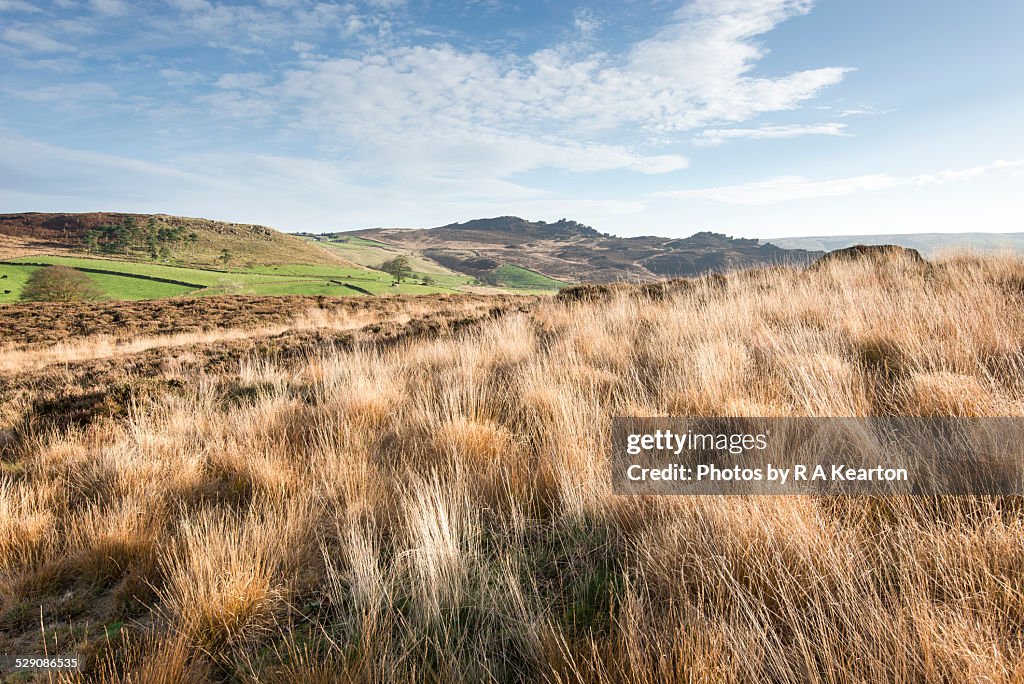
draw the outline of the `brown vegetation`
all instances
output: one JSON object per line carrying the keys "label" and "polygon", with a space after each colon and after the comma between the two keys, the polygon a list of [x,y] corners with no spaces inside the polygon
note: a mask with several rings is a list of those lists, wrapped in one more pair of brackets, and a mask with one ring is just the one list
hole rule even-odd
{"label": "brown vegetation", "polygon": [[212,296],[197,298],[172,298],[138,301],[103,301],[97,302],[13,304],[0,307],[0,350],[9,351],[29,346],[54,345],[75,338],[89,337],[123,341],[159,335],[164,336],[204,332],[219,329],[249,329],[275,325],[287,329],[297,314],[315,311],[328,315],[357,316],[368,324],[402,313],[416,312],[423,314],[457,304],[499,306],[533,299],[519,296],[475,296],[438,294],[425,296],[393,296],[374,298],[287,295],[283,296]]}
{"label": "brown vegetation", "polygon": [[184,380],[171,364],[125,382],[166,383],[107,416],[72,426],[24,422],[7,432],[0,489],[0,645],[5,652],[40,652],[40,616],[51,651],[80,653],[88,676],[103,681],[215,681],[888,682],[1019,681],[1024,671],[1024,513],[1017,498],[615,497],[610,492],[607,433],[613,415],[1021,415],[1024,410],[1024,318],[1019,260],[962,258],[935,263],[926,275],[893,255],[885,259],[834,261],[810,272],[781,269],[739,273],[641,297],[620,288],[597,301],[537,301],[527,310],[509,306],[459,331],[433,331],[382,346],[368,336],[353,345],[271,357],[257,351],[230,365],[199,366]]}

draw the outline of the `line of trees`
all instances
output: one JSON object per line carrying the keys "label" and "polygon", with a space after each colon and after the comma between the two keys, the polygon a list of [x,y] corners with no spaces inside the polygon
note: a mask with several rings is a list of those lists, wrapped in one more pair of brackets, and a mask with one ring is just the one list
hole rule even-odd
{"label": "line of trees", "polygon": [[187,233],[184,227],[159,224],[153,216],[143,226],[133,217],[127,217],[121,223],[101,226],[88,230],[85,237],[88,250],[92,253],[115,254],[143,253],[153,260],[172,258],[176,250],[187,244],[194,254],[199,237],[195,231]]}

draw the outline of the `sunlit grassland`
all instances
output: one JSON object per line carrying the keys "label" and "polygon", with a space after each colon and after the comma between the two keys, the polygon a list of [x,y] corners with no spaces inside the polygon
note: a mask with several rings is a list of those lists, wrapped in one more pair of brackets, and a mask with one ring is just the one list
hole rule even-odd
{"label": "sunlit grassland", "polygon": [[117,415],[61,430],[32,419],[6,425],[0,491],[0,638],[5,648],[40,649],[40,635],[82,656],[88,678],[101,681],[210,681],[901,682],[1018,682],[1024,669],[1024,513],[1016,498],[621,497],[611,494],[608,431],[615,415],[863,416],[886,415],[1024,416],[1024,262],[1018,259],[957,257],[927,267],[897,258],[836,262],[805,271],[781,268],[694,280],[665,292],[623,287],[598,302],[544,300],[456,333],[291,357],[247,356],[233,369],[186,377],[168,366],[140,383],[175,380]]}
{"label": "sunlit grassland", "polygon": [[[369,269],[319,265],[288,264],[231,269],[229,264],[225,270],[212,270],[180,267],[154,263],[75,257],[41,255],[12,260],[9,264],[58,264],[86,270],[108,299],[143,299],[173,296],[191,293],[198,296],[229,294],[268,295],[293,294],[347,296],[393,294],[426,294],[452,291],[469,279],[437,275],[433,284],[425,285],[415,279],[398,283],[388,274]],[[1,301],[16,301],[32,266],[7,266],[11,286],[3,288],[12,290]],[[17,280],[13,276],[15,271],[21,276]]]}

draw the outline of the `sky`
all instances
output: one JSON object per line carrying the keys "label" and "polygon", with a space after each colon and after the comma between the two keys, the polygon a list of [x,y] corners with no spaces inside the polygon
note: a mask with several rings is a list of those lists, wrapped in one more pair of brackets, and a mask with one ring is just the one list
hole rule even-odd
{"label": "sky", "polygon": [[0,0],[0,211],[96,211],[157,212],[270,225],[284,230],[318,232],[373,227],[428,227],[489,216],[514,215],[548,222],[566,217],[618,235],[685,236],[704,229],[751,238],[917,232],[1024,231],[1024,51],[1019,47],[1024,3],[1005,0],[696,0],[687,3],[662,0],[459,0],[268,0],[246,3],[211,0]]}

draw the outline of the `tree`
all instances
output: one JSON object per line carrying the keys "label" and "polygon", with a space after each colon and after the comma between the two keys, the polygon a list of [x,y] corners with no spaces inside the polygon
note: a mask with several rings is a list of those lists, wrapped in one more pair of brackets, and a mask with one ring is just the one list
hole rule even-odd
{"label": "tree", "polygon": [[383,271],[392,275],[396,282],[401,283],[403,279],[411,277],[413,273],[408,257],[401,255],[385,262],[382,266]]}
{"label": "tree", "polygon": [[425,275],[422,279],[422,284],[426,286],[431,286],[436,283],[435,279],[429,275]]}
{"label": "tree", "polygon": [[28,301],[62,302],[97,299],[103,294],[93,281],[84,273],[66,266],[55,265],[41,268],[37,270],[28,278],[21,294],[21,299]]}
{"label": "tree", "polygon": [[231,260],[232,256],[229,250],[225,248],[221,252],[220,257],[219,257],[223,264],[225,268],[226,268]]}
{"label": "tree", "polygon": [[88,251],[93,254],[99,250],[99,245],[100,233],[94,229],[89,229],[86,234],[86,240]]}
{"label": "tree", "polygon": [[122,239],[126,250],[130,249],[134,249],[143,233],[143,230],[134,217],[127,217],[123,222],[121,228]]}

